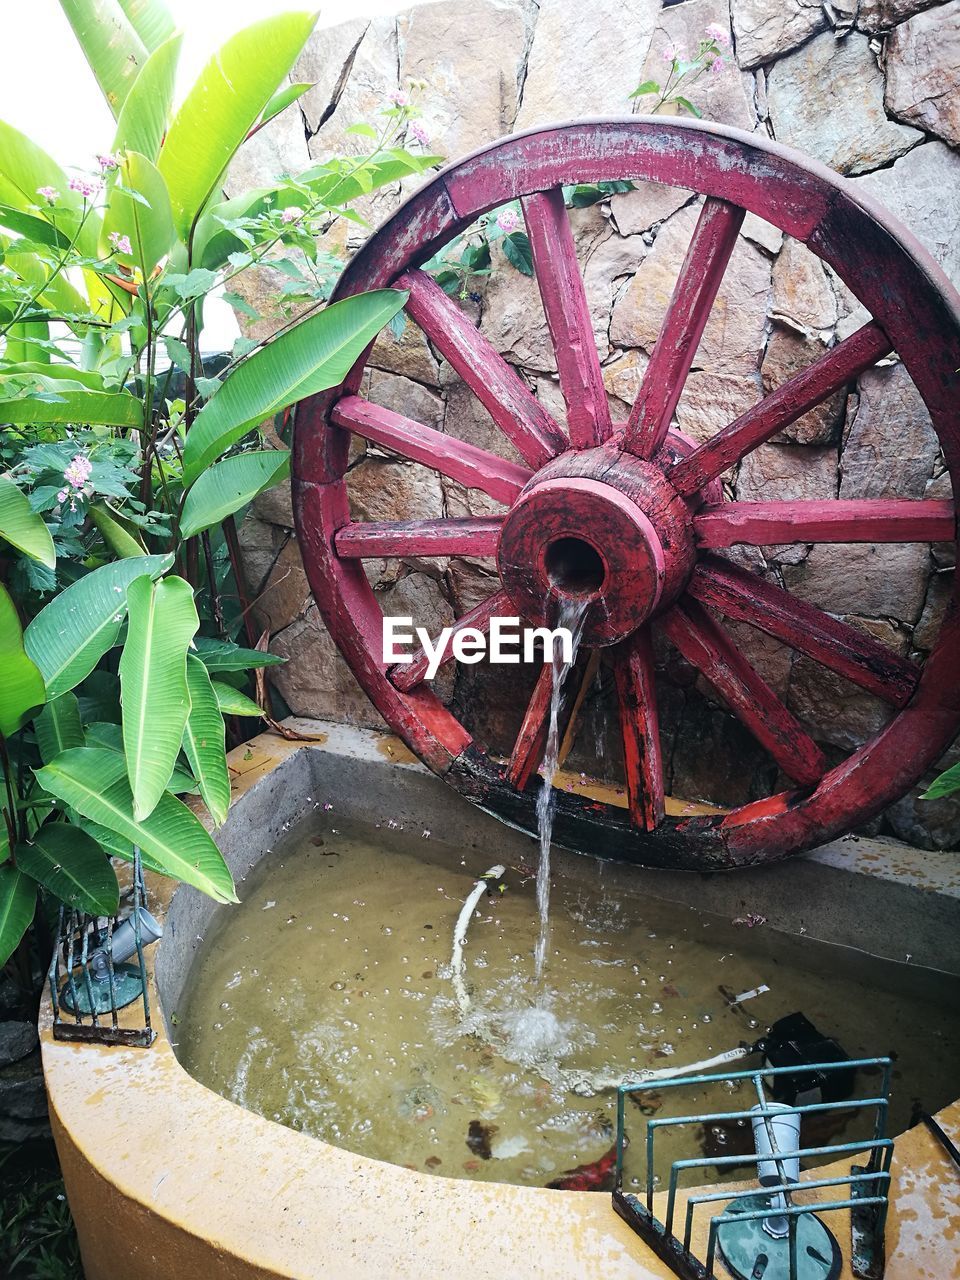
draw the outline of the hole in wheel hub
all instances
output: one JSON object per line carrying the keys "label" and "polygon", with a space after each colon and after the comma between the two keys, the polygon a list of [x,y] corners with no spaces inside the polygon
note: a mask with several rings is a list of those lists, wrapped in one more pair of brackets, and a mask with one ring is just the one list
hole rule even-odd
{"label": "hole in wheel hub", "polygon": [[606,577],[606,568],[603,560],[595,548],[584,539],[572,536],[563,536],[550,543],[546,549],[544,563],[549,580],[557,590],[567,595],[584,596],[593,594],[601,589]]}

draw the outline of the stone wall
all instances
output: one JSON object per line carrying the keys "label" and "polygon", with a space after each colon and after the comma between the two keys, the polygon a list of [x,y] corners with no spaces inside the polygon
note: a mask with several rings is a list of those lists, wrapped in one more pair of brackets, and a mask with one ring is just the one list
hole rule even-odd
{"label": "stone wall", "polygon": [[[509,132],[558,119],[630,112],[629,92],[641,79],[662,77],[664,47],[675,40],[691,48],[711,22],[731,31],[736,64],[698,83],[694,96],[705,117],[777,138],[835,167],[900,217],[960,284],[960,0],[940,5],[921,0],[681,0],[540,0],[441,0],[386,19],[352,21],[314,35],[294,78],[317,82],[302,104],[257,135],[234,179],[249,184],[352,146],[348,125],[374,116],[394,89],[423,80],[423,121],[437,150],[452,158]],[[701,441],[862,323],[865,313],[839,280],[801,245],[749,215],[676,415],[679,428]],[[749,456],[725,481],[729,497],[755,499],[949,496],[950,488],[927,413],[902,366],[890,360]],[[691,192],[641,183],[636,190],[571,214],[613,416],[627,417],[697,214]],[[800,546],[735,551],[742,564],[921,661],[932,645],[952,582],[952,557],[944,547]],[[273,674],[277,689],[292,712],[376,725],[378,719],[325,632],[308,591],[293,531],[289,491],[258,498],[241,531],[258,621],[288,663]],[[667,787],[678,795],[736,804],[783,784],[769,760],[690,668],[665,646],[658,656]],[[374,347],[364,390],[371,399],[508,457],[512,452],[479,404],[411,324],[399,340],[387,334]],[[729,626],[751,661],[835,760],[877,731],[888,715],[884,704],[746,625]],[[495,248],[493,273],[465,305],[480,328],[549,407],[563,416],[554,363],[535,283],[510,268]],[[381,519],[484,513],[495,506],[484,496],[358,442],[348,485],[356,516]],[[438,629],[492,590],[490,561],[370,564],[383,607]],[[493,749],[510,750],[531,676],[472,667],[440,681],[440,693]],[[916,792],[886,813],[880,829],[927,847],[960,843],[960,804],[916,802]],[[575,763],[616,776],[619,766],[612,681],[602,673],[590,694]],[[402,193],[391,189],[369,199],[364,212],[375,225],[395,209]],[[364,233],[343,223],[330,235],[337,252],[354,250]],[[262,307],[273,283],[267,271],[251,286]]]}

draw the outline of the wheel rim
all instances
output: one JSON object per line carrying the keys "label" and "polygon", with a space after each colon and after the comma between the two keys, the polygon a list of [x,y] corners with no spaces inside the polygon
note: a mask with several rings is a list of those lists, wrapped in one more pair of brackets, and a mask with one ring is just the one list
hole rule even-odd
{"label": "wheel rim", "polygon": [[[955,541],[953,503],[899,499],[781,503],[722,502],[718,476],[789,423],[895,350],[928,408],[953,484],[960,455],[960,297],[910,234],[829,170],[769,141],[714,125],[634,118],[571,124],[505,139],[449,167],[412,197],[370,240],[344,272],[335,297],[392,285],[409,291],[406,310],[482,403],[525,462],[513,464],[360,399],[361,360],[341,387],[298,405],[295,424],[294,509],[306,573],[327,628],[378,711],[424,762],[470,799],[525,830],[535,829],[533,774],[545,726],[550,669],[540,676],[509,762],[492,759],[423,681],[424,660],[388,673],[381,659],[382,613],[362,568],[365,556],[498,555],[504,587],[456,623],[486,628],[492,616],[521,610],[536,622],[536,603],[568,593],[608,594],[616,618],[605,632],[596,623],[586,639],[611,654],[619,697],[628,808],[558,791],[555,837],[561,844],[647,865],[706,870],[775,861],[857,826],[901,796],[942,753],[960,726],[960,693],[953,678],[960,650],[954,597],[923,668],[836,619],[714,554],[735,543]],[[701,446],[670,431],[671,418],[747,210],[804,243],[836,272],[874,318]],[[612,423],[560,185],[613,179],[651,180],[686,188],[706,197],[629,422]],[[418,265],[484,212],[520,198],[566,406],[566,431],[550,416],[512,369]],[[797,786],[727,813],[665,817],[650,631],[653,624],[700,672]],[[889,703],[898,713],[882,731],[835,767],[737,650],[712,612],[749,622]],[[481,491],[508,507],[504,517],[351,524],[345,485],[351,431]],[[563,522],[564,506],[606,514],[610,531],[627,529],[643,570],[641,587],[628,600],[617,538]]]}

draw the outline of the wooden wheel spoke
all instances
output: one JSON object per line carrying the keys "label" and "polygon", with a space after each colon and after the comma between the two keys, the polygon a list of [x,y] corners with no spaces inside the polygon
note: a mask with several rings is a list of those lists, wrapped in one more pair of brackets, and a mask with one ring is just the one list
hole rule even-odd
{"label": "wooden wheel spoke", "polygon": [[795,650],[812,658],[864,689],[897,706],[904,706],[912,695],[920,676],[920,669],[871,637],[774,585],[719,559],[709,559],[698,564],[687,588],[689,594],[701,603],[717,609],[727,617],[745,622],[783,641]]}
{"label": "wooden wheel spoke", "polygon": [[742,543],[759,546],[799,542],[866,543],[945,542],[955,539],[955,514],[953,502],[948,500],[863,499],[857,500],[794,502],[735,502],[703,507],[694,518],[694,530],[698,545],[705,548],[720,548]]}
{"label": "wooden wheel spoke", "polygon": [[768,750],[784,773],[803,785],[814,786],[827,770],[827,763],[819,748],[773,691],[744,658],[727,635],[695,601],[689,600],[665,615],[662,625],[667,636],[686,659],[701,672],[754,737]]}
{"label": "wooden wheel spoke", "polygon": [[611,434],[612,424],[589,309],[561,187],[525,197],[521,200],[538,284],[556,356],[560,386],[567,408],[567,423],[571,446],[578,449],[599,445]]}
{"label": "wooden wheel spoke", "polygon": [[490,556],[495,554],[502,524],[502,520],[486,518],[466,518],[462,519],[435,519],[416,521],[351,523],[338,531],[335,538],[336,551],[341,557],[354,558],[467,555],[472,556]]}
{"label": "wooden wheel spoke", "polygon": [[530,700],[507,767],[507,776],[512,785],[519,791],[524,790],[532,774],[542,759],[548,733],[553,679],[553,665],[548,662],[543,665]]}
{"label": "wooden wheel spoke", "polygon": [[470,488],[479,488],[496,500],[511,505],[532,474],[528,469],[358,397],[351,395],[341,399],[332,410],[334,424],[348,429],[368,440],[381,445],[412,461],[419,462]]}
{"label": "wooden wheel spoke", "polygon": [[664,787],[652,648],[648,631],[637,633],[622,646],[615,659],[620,721],[624,748],[625,772],[630,818],[633,825],[653,831],[664,817]]}
{"label": "wooden wheel spoke", "polygon": [[395,287],[410,291],[405,309],[470,388],[529,465],[537,469],[567,447],[562,431],[529,390],[516,372],[478,331],[467,316],[426,273],[416,269],[405,272],[395,283]]}
{"label": "wooden wheel spoke", "polygon": [[[455,623],[440,665],[444,666],[454,659],[452,644],[455,636],[469,627],[485,634],[489,631],[491,618],[502,614],[511,615],[513,608],[505,591],[497,591],[458,619]],[[391,681],[396,688],[406,693],[424,680],[428,667],[429,659],[424,647],[413,650],[410,663],[398,664],[391,668],[389,673]]]}
{"label": "wooden wheel spoke", "polygon": [[667,473],[681,495],[690,496],[742,459],[749,452],[843,387],[892,350],[891,342],[877,323],[871,321],[809,366],[783,384],[688,456],[672,466]]}
{"label": "wooden wheel spoke", "polygon": [[629,451],[643,458],[651,458],[663,443],[727,266],[736,244],[746,210],[721,199],[709,196],[704,204],[687,252],[625,432],[625,445]]}

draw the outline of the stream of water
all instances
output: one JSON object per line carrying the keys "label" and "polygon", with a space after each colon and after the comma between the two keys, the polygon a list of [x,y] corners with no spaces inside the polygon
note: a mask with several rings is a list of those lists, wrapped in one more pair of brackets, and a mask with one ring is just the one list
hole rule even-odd
{"label": "stream of water", "polygon": [[558,767],[560,747],[559,715],[565,683],[575,663],[589,602],[587,597],[563,597],[560,608],[558,626],[569,630],[572,640],[568,662],[564,660],[560,638],[555,639],[552,657],[552,685],[548,732],[542,765],[542,784],[537,800],[537,812],[540,850],[536,886],[536,895],[540,926],[534,954],[537,983],[542,981],[549,939],[550,855],[555,805],[554,778]]}

